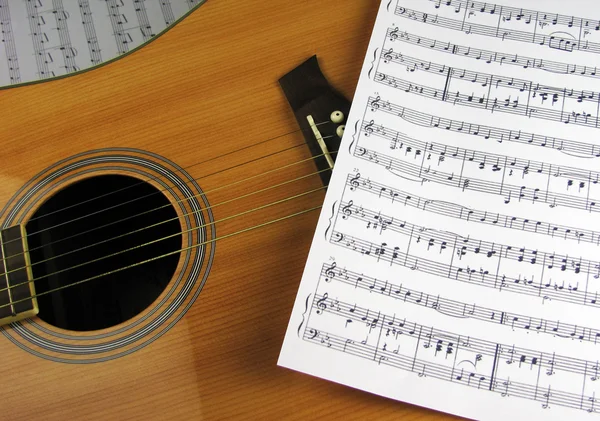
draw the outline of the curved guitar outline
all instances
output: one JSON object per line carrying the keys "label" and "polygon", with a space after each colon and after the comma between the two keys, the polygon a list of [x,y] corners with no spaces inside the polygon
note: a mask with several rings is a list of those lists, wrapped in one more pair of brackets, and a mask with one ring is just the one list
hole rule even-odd
{"label": "curved guitar outline", "polygon": [[38,84],[50,82],[82,74],[89,71],[95,70],[124,58],[136,52],[159,38],[173,28],[198,9],[204,4],[205,4],[207,0],[199,0],[199,3],[193,7],[154,36],[124,54],[114,57],[103,62],[86,68],[62,75],[56,76],[51,78],[36,80],[32,80],[11,85],[0,85],[0,91]]}

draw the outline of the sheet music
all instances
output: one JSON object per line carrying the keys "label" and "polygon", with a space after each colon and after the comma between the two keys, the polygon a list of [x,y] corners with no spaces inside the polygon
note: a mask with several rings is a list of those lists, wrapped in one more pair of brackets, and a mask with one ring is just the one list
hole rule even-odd
{"label": "sheet music", "polygon": [[600,141],[600,75],[597,70],[600,56],[600,8],[585,0],[558,1],[502,0],[491,2],[456,0],[384,0],[380,7],[341,146],[280,355],[279,365],[391,398],[475,419],[581,419],[600,414]]}
{"label": "sheet music", "polygon": [[87,69],[130,52],[174,24],[187,13],[202,4],[204,0],[0,0],[0,27],[2,31],[0,50],[0,87],[53,78]]}

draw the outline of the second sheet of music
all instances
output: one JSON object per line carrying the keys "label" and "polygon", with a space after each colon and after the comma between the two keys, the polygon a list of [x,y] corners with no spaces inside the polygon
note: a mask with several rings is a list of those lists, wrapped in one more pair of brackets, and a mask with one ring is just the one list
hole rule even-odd
{"label": "second sheet of music", "polygon": [[508,416],[543,416],[554,419],[600,413],[600,140],[600,76],[596,69],[600,51],[600,12],[591,20],[586,2],[544,2],[545,12],[538,2],[505,1],[499,4],[459,0],[385,1],[381,5],[334,173],[282,351],[279,364],[390,397],[470,417],[496,420]]}

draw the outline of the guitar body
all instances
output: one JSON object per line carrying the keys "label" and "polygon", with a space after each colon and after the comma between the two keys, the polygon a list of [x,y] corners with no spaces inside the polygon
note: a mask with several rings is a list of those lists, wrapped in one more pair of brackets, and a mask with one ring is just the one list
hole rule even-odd
{"label": "guitar body", "polygon": [[[0,418],[9,420],[214,419],[311,419],[321,415],[368,419],[435,418],[435,414],[276,367],[277,359],[318,216],[318,210],[283,219],[289,215],[319,206],[325,195],[319,175],[282,183],[316,172],[308,147],[295,147],[305,142],[277,80],[314,53],[318,55],[324,72],[333,85],[350,99],[358,76],[378,4],[370,0],[347,2],[235,2],[231,0],[212,0],[156,41],[133,54],[99,69],[65,79],[2,91],[0,98],[2,165],[0,173],[0,221],[4,227],[22,223],[29,232],[37,225],[28,223],[44,203],[63,189],[96,176],[119,175],[146,182],[170,203],[183,232],[173,240],[183,251],[155,268],[168,274],[166,285],[141,284],[140,290],[121,291],[112,283],[113,294],[148,295],[145,304],[119,322],[103,326],[102,310],[79,309],[81,313],[61,314],[59,299],[55,319],[41,308],[51,300],[40,298],[40,316],[3,327],[0,337]],[[90,281],[101,295],[107,286],[102,277]],[[282,221],[235,235],[239,231],[277,219]],[[237,214],[279,201],[278,206],[271,206],[233,218]],[[260,177],[262,173],[305,160],[301,163]],[[95,196],[92,185],[77,194]],[[87,211],[104,208],[101,202],[87,206]]]}

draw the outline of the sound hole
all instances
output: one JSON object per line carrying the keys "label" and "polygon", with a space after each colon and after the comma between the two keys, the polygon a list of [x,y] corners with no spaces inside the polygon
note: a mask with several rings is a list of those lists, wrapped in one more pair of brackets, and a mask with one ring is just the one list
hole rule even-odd
{"label": "sound hole", "polygon": [[[182,243],[181,227],[174,209],[164,194],[151,185],[132,177],[117,175],[106,175],[89,178],[66,187],[46,201],[26,225],[36,291],[40,309],[39,318],[56,327],[78,331],[87,331],[105,328],[119,324],[142,312],[163,292],[175,272]],[[172,255],[142,264],[138,263],[170,253]],[[90,200],[100,196],[104,196],[98,200]]]}

